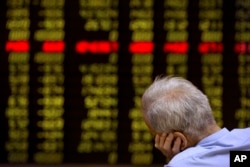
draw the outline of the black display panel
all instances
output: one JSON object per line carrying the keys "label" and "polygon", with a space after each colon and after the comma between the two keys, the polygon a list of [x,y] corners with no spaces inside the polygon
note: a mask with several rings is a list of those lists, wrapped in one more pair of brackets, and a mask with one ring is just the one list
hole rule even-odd
{"label": "black display panel", "polygon": [[174,75],[184,77],[190,80],[206,94],[210,100],[214,115],[219,125],[229,129],[246,127],[250,125],[250,0],[242,0],[130,0],[126,1],[118,0],[7,0],[0,2],[0,131],[0,164],[12,163],[23,164],[121,164],[144,165],[163,164],[167,161],[160,152],[154,148],[154,140],[144,123],[140,111],[140,99],[143,92],[150,84],[157,75]]}

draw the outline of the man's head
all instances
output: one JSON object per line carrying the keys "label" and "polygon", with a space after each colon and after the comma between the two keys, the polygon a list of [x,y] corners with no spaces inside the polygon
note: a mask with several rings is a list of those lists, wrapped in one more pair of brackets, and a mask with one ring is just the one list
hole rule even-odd
{"label": "man's head", "polygon": [[162,77],[164,78],[157,77],[153,83],[144,93],[142,97],[142,112],[146,123],[151,130],[155,133],[159,133],[179,132],[184,135],[195,139],[199,139],[201,134],[203,134],[211,125],[215,125],[216,123],[212,114],[210,105],[206,96],[190,82],[182,78],[176,77]]}

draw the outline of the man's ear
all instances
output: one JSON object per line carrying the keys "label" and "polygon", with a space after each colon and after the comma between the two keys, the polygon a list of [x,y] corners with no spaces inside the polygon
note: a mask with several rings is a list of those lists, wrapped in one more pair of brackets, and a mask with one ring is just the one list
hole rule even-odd
{"label": "man's ear", "polygon": [[183,133],[179,132],[173,132],[173,133],[175,137],[176,138],[180,138],[181,140],[181,145],[180,149],[183,150],[187,148],[187,143],[188,145],[187,141],[188,142],[186,137]]}

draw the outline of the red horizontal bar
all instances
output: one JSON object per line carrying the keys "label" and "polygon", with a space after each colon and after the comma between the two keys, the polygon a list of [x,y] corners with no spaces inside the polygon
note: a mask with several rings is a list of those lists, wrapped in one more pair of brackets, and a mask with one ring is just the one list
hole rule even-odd
{"label": "red horizontal bar", "polygon": [[30,50],[30,46],[29,41],[7,41],[5,48],[5,51],[8,52],[28,52]]}
{"label": "red horizontal bar", "polygon": [[235,43],[234,48],[234,52],[238,54],[250,53],[250,43],[242,42],[237,42],[239,43]]}
{"label": "red horizontal bar", "polygon": [[[117,42],[107,41],[86,41],[78,41],[75,46],[75,51],[82,54],[85,53],[102,54],[106,54],[118,51],[119,44]],[[131,42],[129,45],[129,53],[152,53],[154,49],[154,43],[150,41],[151,42],[145,41],[138,42]],[[219,42],[203,42],[198,45],[198,49],[199,53],[203,54],[208,53],[223,53],[223,44]],[[5,47],[6,52],[30,52],[30,45],[29,41],[7,41]],[[183,54],[188,52],[189,43],[185,42],[166,42],[163,48],[164,52],[179,53]],[[45,41],[42,45],[42,52],[63,52],[65,48],[65,41]],[[250,43],[239,42],[235,44],[234,49],[235,53],[250,53]]]}
{"label": "red horizontal bar", "polygon": [[117,52],[118,48],[118,44],[117,42],[105,41],[90,41],[92,42],[86,41],[80,41],[76,43],[75,50],[77,53],[81,53],[81,54],[85,53],[102,54],[107,54],[113,52]]}
{"label": "red horizontal bar", "polygon": [[204,43],[200,43],[198,47],[198,49],[199,53],[203,54],[210,53],[222,53],[223,49],[223,45],[222,43],[214,42],[202,42]]}
{"label": "red horizontal bar", "polygon": [[42,46],[42,51],[45,52],[63,52],[65,47],[65,45],[64,41],[45,41]]}
{"label": "red horizontal bar", "polygon": [[189,47],[187,42],[168,42],[164,44],[164,49],[163,47],[164,52],[177,53],[183,54],[187,53],[188,49],[188,47]]}
{"label": "red horizontal bar", "polygon": [[152,42],[132,42],[131,44],[130,42],[129,49],[130,53],[139,53],[141,54],[152,53],[154,48],[154,43]]}

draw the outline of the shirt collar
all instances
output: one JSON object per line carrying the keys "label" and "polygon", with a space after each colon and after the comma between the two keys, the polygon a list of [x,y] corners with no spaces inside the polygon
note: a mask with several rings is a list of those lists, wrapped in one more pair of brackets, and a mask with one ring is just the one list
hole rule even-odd
{"label": "shirt collar", "polygon": [[197,145],[201,145],[203,146],[209,144],[210,144],[216,141],[220,138],[229,133],[229,130],[226,128],[222,128],[222,129],[202,139]]}

